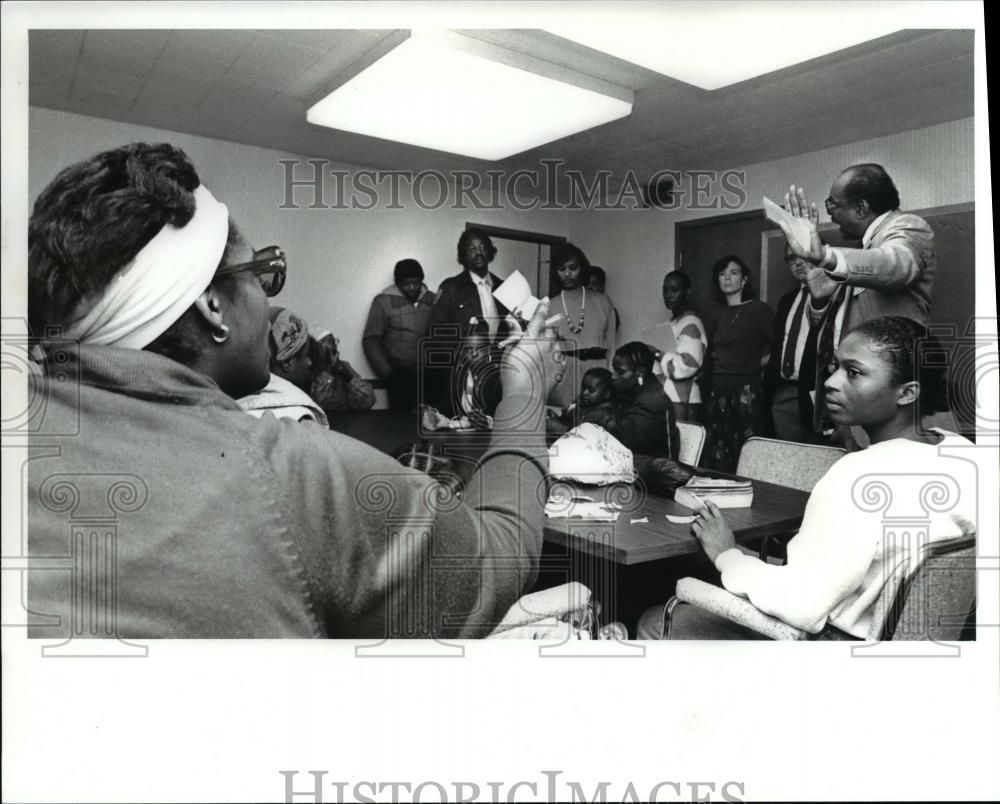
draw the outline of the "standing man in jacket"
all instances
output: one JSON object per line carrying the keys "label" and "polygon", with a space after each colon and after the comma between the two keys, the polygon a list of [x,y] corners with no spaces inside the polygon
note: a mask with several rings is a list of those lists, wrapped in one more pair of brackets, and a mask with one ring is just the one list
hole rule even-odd
{"label": "standing man in jacket", "polygon": [[436,369],[431,373],[425,372],[425,382],[431,386],[426,396],[444,406],[449,395],[452,384],[452,373],[460,352],[458,345],[474,320],[486,323],[491,349],[491,359],[498,359],[499,352],[495,346],[507,336],[507,326],[504,319],[510,311],[493,297],[493,292],[503,281],[488,270],[498,251],[487,233],[473,227],[462,232],[457,244],[457,260],[464,267],[462,272],[441,282],[430,318],[430,334],[432,338],[451,343],[453,357],[449,367]]}
{"label": "standing man in jacket", "polygon": [[810,298],[806,278],[810,266],[804,259],[795,255],[786,244],[785,260],[799,285],[782,296],[777,303],[775,341],[778,346],[778,352],[765,369],[765,381],[776,437],[783,440],[807,443],[818,443],[821,437],[813,431],[813,406],[811,394],[815,377],[816,340],[809,314]]}
{"label": "standing man in jacket", "polygon": [[811,263],[806,278],[810,296],[809,314],[817,330],[816,390],[814,425],[820,431],[826,416],[824,386],[841,336],[865,321],[884,316],[904,316],[924,325],[928,324],[936,265],[934,234],[928,223],[917,215],[901,212],[898,189],[880,164],[869,163],[850,166],[836,178],[824,203],[827,213],[847,240],[860,240],[860,248],[833,248],[821,242],[817,229],[819,217],[815,204],[808,204],[803,188],[793,185],[786,197],[786,210],[807,222],[811,236],[808,245],[798,243],[786,225],[781,226],[794,254]]}
{"label": "standing man in jacket", "polygon": [[386,383],[390,408],[396,410],[413,410],[417,402],[420,340],[426,336],[432,310],[436,297],[423,283],[424,273],[418,260],[407,258],[396,263],[394,270],[394,283],[379,293],[372,302],[362,340],[363,350],[375,374]]}

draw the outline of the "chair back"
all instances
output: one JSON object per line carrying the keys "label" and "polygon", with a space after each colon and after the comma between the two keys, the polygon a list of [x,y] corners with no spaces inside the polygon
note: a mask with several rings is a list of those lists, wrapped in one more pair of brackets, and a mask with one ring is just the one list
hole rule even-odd
{"label": "chair back", "polygon": [[704,426],[694,423],[678,421],[677,426],[679,432],[680,442],[679,461],[690,466],[698,465],[706,438],[706,430]]}
{"label": "chair back", "polygon": [[742,447],[736,471],[739,476],[768,482],[804,491],[811,491],[818,481],[836,461],[846,454],[845,449],[829,446],[807,444],[760,437],[750,437]]}
{"label": "chair back", "polygon": [[878,599],[868,636],[872,640],[917,641],[931,640],[941,642],[958,640],[963,637],[969,617],[974,610],[976,593],[975,580],[975,533],[958,538],[927,545],[916,558],[916,567],[910,571],[912,564],[904,561],[890,576]]}

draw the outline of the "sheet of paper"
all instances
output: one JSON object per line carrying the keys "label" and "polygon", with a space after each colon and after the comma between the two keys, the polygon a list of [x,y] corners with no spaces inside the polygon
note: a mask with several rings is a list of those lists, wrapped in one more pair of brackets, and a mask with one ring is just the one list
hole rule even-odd
{"label": "sheet of paper", "polygon": [[530,287],[526,279],[519,271],[515,270],[493,293],[494,297],[512,312],[516,312],[525,320],[530,319],[539,303],[538,299],[532,295]]}
{"label": "sheet of paper", "polygon": [[807,223],[804,219],[793,216],[777,204],[766,197],[762,197],[766,218],[780,225],[783,221],[787,224],[796,242],[802,250],[808,250],[811,238],[811,230]]}
{"label": "sheet of paper", "polygon": [[642,342],[646,343],[656,349],[662,354],[675,354],[677,348],[672,326],[669,322],[664,322],[642,331],[641,338]]}

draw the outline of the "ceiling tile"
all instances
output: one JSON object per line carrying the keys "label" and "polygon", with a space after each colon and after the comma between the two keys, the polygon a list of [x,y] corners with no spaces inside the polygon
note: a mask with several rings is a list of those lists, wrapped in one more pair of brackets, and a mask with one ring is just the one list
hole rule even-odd
{"label": "ceiling tile", "polygon": [[136,75],[146,75],[151,71],[170,36],[170,32],[162,30],[87,30],[85,37],[82,55],[83,62],[87,65],[112,69],[121,69]]}
{"label": "ceiling tile", "polygon": [[73,72],[50,72],[44,69],[29,69],[29,87],[32,94],[36,93],[68,97],[72,86]]}
{"label": "ceiling tile", "polygon": [[204,69],[213,74],[226,69],[244,52],[250,50],[258,35],[252,30],[185,30],[173,31],[161,55],[161,61],[184,64],[191,68]]}
{"label": "ceiling tile", "polygon": [[134,100],[134,108],[138,110],[149,108],[162,108],[167,109],[174,108],[179,111],[183,109],[195,109],[208,94],[205,88],[195,83],[173,82],[166,83],[152,82],[146,84]]}
{"label": "ceiling tile", "polygon": [[106,95],[130,101],[135,98],[145,82],[144,77],[116,70],[82,65],[76,74],[73,90],[74,95],[80,91],[96,91]]}
{"label": "ceiling tile", "polygon": [[35,52],[44,53],[50,57],[75,60],[79,57],[83,45],[84,31],[80,30],[50,30],[36,29],[29,31],[29,52]]}
{"label": "ceiling tile", "polygon": [[229,82],[255,83],[268,88],[276,89],[289,86],[297,76],[317,63],[324,53],[319,50],[284,44],[261,37],[254,43],[252,48],[243,52],[224,74],[222,81]]}
{"label": "ceiling tile", "polygon": [[[555,158],[588,176],[598,169],[724,167],[762,161],[972,115],[973,35],[967,31],[905,31],[715,92],[698,90],[538,31],[482,31],[478,36],[618,84],[631,82],[637,90],[632,116],[497,162],[490,163],[309,125],[304,118],[305,106],[338,74],[393,31],[385,30],[253,30],[87,31],[36,31],[29,32],[30,100],[34,104],[315,156],[367,167],[393,169],[500,169],[537,168],[539,158]],[[77,75],[80,50],[85,56]]]}

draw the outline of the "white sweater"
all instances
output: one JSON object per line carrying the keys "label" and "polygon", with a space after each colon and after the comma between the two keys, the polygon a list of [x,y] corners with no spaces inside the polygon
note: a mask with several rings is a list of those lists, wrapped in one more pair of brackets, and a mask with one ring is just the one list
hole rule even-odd
{"label": "white sweater", "polygon": [[[893,439],[844,456],[819,481],[810,496],[798,534],[788,543],[788,563],[783,566],[768,564],[737,549],[727,550],[715,559],[725,587],[733,593],[746,596],[759,609],[808,632],[819,633],[827,622],[859,638],[867,638],[877,598],[891,573],[902,561],[910,561],[912,548],[920,544],[917,534],[926,529],[928,542],[954,538],[975,531],[977,492],[975,465],[946,452],[948,447],[972,445],[966,438],[937,429],[944,439],[937,445],[922,444],[904,439]],[[933,478],[946,495],[942,499],[924,489]],[[909,542],[902,538],[883,539],[884,531],[912,534]],[[931,505],[944,511],[929,510]]]}

